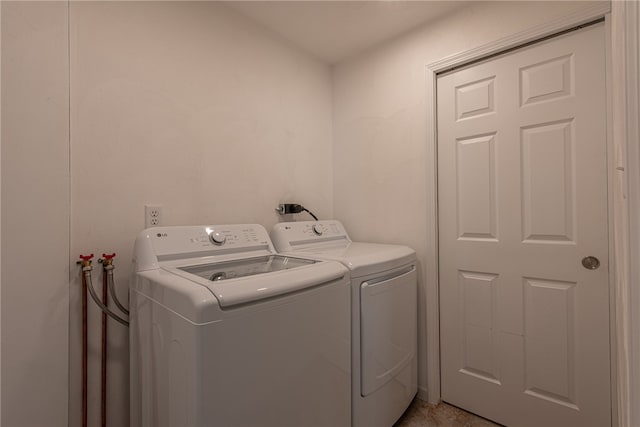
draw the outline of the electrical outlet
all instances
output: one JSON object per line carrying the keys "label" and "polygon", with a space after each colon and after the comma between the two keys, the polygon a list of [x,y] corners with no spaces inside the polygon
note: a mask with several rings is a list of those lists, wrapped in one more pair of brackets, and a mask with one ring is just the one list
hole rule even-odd
{"label": "electrical outlet", "polygon": [[145,205],[145,228],[161,226],[163,218],[162,217],[162,205]]}

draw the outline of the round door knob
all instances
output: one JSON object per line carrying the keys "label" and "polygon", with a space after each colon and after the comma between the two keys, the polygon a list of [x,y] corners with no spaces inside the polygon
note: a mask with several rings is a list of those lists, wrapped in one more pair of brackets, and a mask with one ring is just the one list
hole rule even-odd
{"label": "round door knob", "polygon": [[582,259],[582,263],[583,267],[590,270],[594,270],[599,268],[600,264],[600,263],[599,259],[593,256],[587,256]]}

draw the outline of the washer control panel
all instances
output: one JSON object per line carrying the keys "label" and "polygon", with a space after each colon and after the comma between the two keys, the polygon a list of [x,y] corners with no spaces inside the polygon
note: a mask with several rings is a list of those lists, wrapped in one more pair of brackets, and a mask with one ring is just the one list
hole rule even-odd
{"label": "washer control panel", "polygon": [[183,254],[195,254],[199,252],[214,252],[243,251],[260,250],[267,249],[274,251],[267,232],[260,224],[235,224],[233,225],[191,226],[159,227],[148,229],[143,232],[152,243],[156,256]]}

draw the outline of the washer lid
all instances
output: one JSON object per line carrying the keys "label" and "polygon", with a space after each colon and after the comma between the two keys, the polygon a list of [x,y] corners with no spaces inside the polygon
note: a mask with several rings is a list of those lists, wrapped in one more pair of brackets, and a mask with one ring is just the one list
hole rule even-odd
{"label": "washer lid", "polygon": [[309,259],[295,258],[278,255],[268,255],[264,256],[220,262],[180,267],[178,269],[201,277],[211,281],[217,281],[243,277],[295,268],[316,263],[319,261]]}
{"label": "washer lid", "polygon": [[328,259],[339,261],[346,265],[351,271],[351,277],[360,277],[369,275],[396,268],[410,263],[415,262],[415,251],[407,246],[386,244],[367,243],[359,242],[350,242],[345,244],[326,246],[308,247],[297,252]]}
{"label": "washer lid", "polygon": [[213,263],[199,264],[164,268],[194,282],[206,287],[215,295],[221,307],[226,308],[237,305],[255,302],[264,299],[322,285],[328,284],[343,279],[348,273],[344,267],[337,262],[313,260],[287,256],[275,255],[268,255]]}

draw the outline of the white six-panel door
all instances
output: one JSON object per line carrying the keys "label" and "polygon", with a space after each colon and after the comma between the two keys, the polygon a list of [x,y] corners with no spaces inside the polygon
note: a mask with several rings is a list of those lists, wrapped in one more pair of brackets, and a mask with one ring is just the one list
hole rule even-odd
{"label": "white six-panel door", "polygon": [[[610,426],[608,242],[606,146],[605,39],[604,24],[600,23],[438,77],[438,165],[442,395],[443,400],[509,426]],[[598,269],[586,269],[581,260],[590,256],[600,260]],[[594,267],[594,259],[586,259],[587,266]]]}

